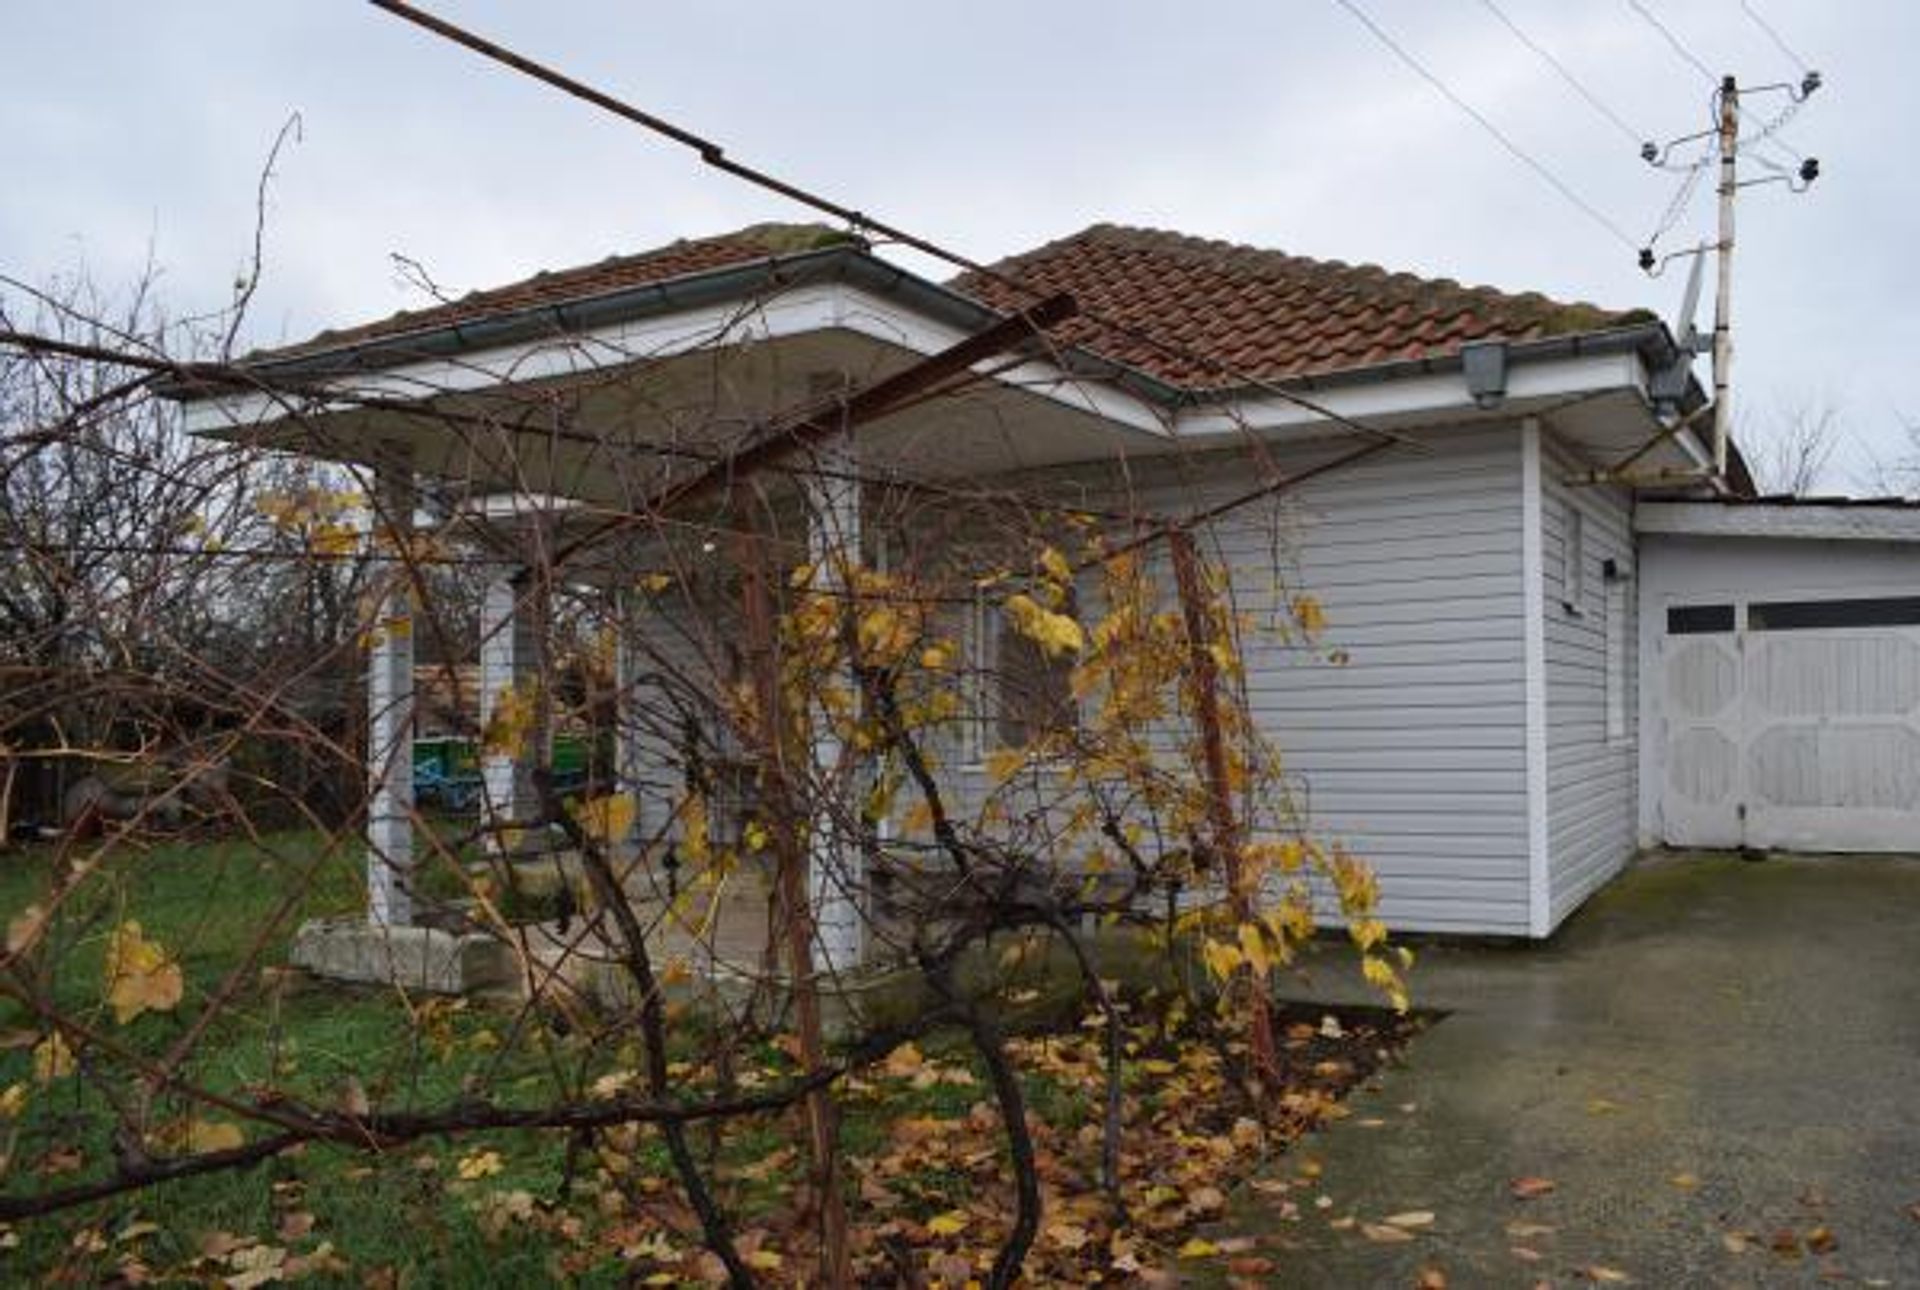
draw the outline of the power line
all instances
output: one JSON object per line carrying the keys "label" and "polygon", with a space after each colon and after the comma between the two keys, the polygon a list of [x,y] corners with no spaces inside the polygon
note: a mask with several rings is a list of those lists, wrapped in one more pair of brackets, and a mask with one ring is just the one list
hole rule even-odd
{"label": "power line", "polygon": [[1642,144],[1650,137],[1647,133],[1637,130],[1577,77],[1552,53],[1528,34],[1493,0],[1481,0],[1482,5],[1519,41],[1547,64],[1586,102],[1625,137],[1637,146]]}
{"label": "power line", "polygon": [[1739,0],[1740,7],[1746,15],[1768,38],[1781,53],[1804,73],[1812,70],[1807,60],[1801,57],[1783,38],[1774,26],[1763,17],[1748,0]]}
{"label": "power line", "polygon": [[1711,83],[1717,84],[1720,78],[1698,57],[1656,16],[1639,0],[1626,0],[1628,7],[1654,29],[1664,40],[1675,55],[1690,65]]}
{"label": "power line", "polygon": [[1639,250],[1638,244],[1614,221],[1594,206],[1541,162],[1535,158],[1411,54],[1353,0],[1335,0],[1407,66],[1480,126],[1504,149],[1594,222],[1630,250]]}
{"label": "power line", "polygon": [[[1037,301],[1049,293],[1006,271],[993,267],[817,192],[727,156],[720,143],[625,102],[586,83],[475,34],[403,0],[368,0],[373,6],[693,150],[704,163],[744,181],[844,221],[852,231],[872,233],[1013,290],[1030,301]],[[1418,447],[1418,441],[1398,432],[1365,424],[1273,381],[1249,375],[1216,356],[1160,337],[1148,330],[1081,305],[1077,317],[1107,333],[1127,339],[1293,405],[1367,437]]]}

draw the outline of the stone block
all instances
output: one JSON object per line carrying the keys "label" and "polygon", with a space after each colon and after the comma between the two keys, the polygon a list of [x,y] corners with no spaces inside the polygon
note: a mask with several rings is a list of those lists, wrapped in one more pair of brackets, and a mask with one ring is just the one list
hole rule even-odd
{"label": "stone block", "polygon": [[491,936],[417,926],[380,926],[355,917],[309,920],[295,934],[289,959],[294,966],[331,980],[399,987],[430,993],[454,995],[513,986],[516,977],[511,954]]}

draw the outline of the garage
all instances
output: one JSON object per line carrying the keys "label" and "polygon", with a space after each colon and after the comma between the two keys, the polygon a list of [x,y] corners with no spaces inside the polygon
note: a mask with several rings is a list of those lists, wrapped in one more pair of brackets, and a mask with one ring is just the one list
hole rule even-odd
{"label": "garage", "polygon": [[1908,852],[1920,846],[1920,508],[1901,502],[1767,501],[1644,503],[1639,510],[1642,721],[1640,784],[1642,843],[1686,847],[1742,847],[1809,852]]}

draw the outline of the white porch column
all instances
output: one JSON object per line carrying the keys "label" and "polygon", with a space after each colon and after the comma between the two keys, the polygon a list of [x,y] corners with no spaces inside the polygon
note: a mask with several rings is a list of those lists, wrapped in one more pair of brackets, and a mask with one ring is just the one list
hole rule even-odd
{"label": "white porch column", "polygon": [[[837,812],[829,799],[816,814],[809,832],[809,893],[815,925],[816,966],[823,971],[839,971],[858,966],[863,956],[863,931],[860,904],[865,885],[864,858],[859,837],[842,823],[856,818],[860,775],[845,760],[845,750],[824,714],[815,712],[811,753],[815,774],[839,802]],[[816,464],[826,473],[809,477],[806,487],[809,521],[809,557],[814,567],[815,586],[832,590],[844,589],[846,568],[861,561],[862,532],[859,484],[852,476],[856,459],[851,434],[844,433],[817,453]],[[855,681],[850,674],[835,681],[853,692]]]}
{"label": "white porch column", "polygon": [[481,718],[483,731],[491,732],[509,694],[520,707],[526,732],[520,742],[505,747],[489,741],[482,754],[483,801],[482,810],[487,849],[497,852],[509,851],[509,826],[537,814],[529,742],[533,723],[524,719],[538,681],[530,606],[513,568],[503,568],[487,581],[480,616]]}
{"label": "white porch column", "polygon": [[649,821],[644,806],[645,743],[641,726],[639,684],[643,661],[638,634],[645,607],[644,594],[634,587],[621,590],[615,599],[615,637],[614,766],[617,793],[625,796],[632,805],[630,836],[616,840],[644,839]]}
{"label": "white porch column", "polygon": [[[372,628],[367,677],[369,799],[366,832],[370,923],[379,926],[403,926],[412,923],[414,671],[412,576],[404,560],[397,559],[377,572],[381,581]],[[415,497],[410,464],[398,463],[378,469],[375,550],[394,555],[404,552],[411,532]]]}

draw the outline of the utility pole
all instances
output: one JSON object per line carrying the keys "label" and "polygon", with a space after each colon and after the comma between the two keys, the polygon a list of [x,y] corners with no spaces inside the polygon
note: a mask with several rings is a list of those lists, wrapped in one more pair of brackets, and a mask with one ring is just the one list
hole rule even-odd
{"label": "utility pole", "polygon": [[1731,275],[1735,236],[1736,169],[1740,122],[1739,94],[1736,78],[1730,74],[1722,78],[1719,94],[1718,135],[1719,145],[1719,237],[1717,251],[1716,302],[1712,348],[1714,478],[1724,481],[1727,472],[1731,423],[1730,374],[1733,348],[1731,334]]}
{"label": "utility pole", "polygon": [[[1650,384],[1656,407],[1665,406],[1662,429],[1612,464],[1569,478],[1575,484],[1671,485],[1703,482],[1724,490],[1730,460],[1732,335],[1731,328],[1732,263],[1735,246],[1735,205],[1740,188],[1779,182],[1801,194],[1820,176],[1819,160],[1803,156],[1794,170],[1760,158],[1760,164],[1772,175],[1741,181],[1736,163],[1741,149],[1742,91],[1734,74],[1722,76],[1713,94],[1714,126],[1659,145],[1651,141],[1642,145],[1641,158],[1656,169],[1683,170],[1689,177],[1670,212],[1678,214],[1698,172],[1718,159],[1718,243],[1701,242],[1697,248],[1657,256],[1653,244],[1671,224],[1670,218],[1639,253],[1639,268],[1655,278],[1673,258],[1689,258],[1693,261],[1680,318],[1674,329],[1678,351],[1672,360],[1654,372]],[[1657,448],[1704,422],[1711,424],[1707,464],[1689,467],[1643,467],[1636,464]],[[1809,68],[1798,84],[1784,82],[1748,87],[1745,96],[1785,94],[1791,101],[1783,111],[1764,123],[1744,147],[1766,142],[1823,83],[1820,73]],[[1700,335],[1692,324],[1703,262],[1709,250],[1714,251],[1717,265],[1715,315],[1710,339]],[[1711,350],[1712,401],[1683,416],[1677,408],[1691,386],[1690,365],[1695,355]],[[1668,160],[1678,147],[1710,141],[1712,149],[1694,161],[1674,163]]]}

